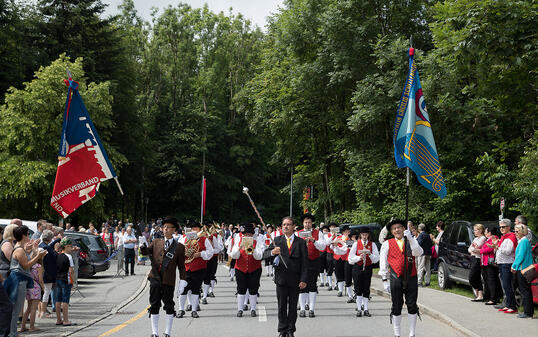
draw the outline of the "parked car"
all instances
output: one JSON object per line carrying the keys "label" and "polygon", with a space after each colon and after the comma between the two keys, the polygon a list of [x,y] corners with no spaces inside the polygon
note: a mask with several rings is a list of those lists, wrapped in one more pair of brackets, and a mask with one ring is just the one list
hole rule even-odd
{"label": "parked car", "polygon": [[[25,225],[29,228],[30,232],[30,238],[37,230],[37,223],[36,221],[22,220],[23,224],[24,225]],[[12,219],[0,219],[0,227],[4,228],[8,226],[6,225],[9,225]]]}
{"label": "parked car", "polygon": [[[473,226],[478,223],[485,225],[493,225],[498,226],[498,222],[490,221],[480,221],[472,222],[460,220],[453,222],[446,227],[439,244],[438,284],[441,289],[449,288],[453,282],[469,285],[469,277],[471,256],[467,251],[474,238],[473,230]],[[532,287],[533,294],[538,294],[538,279],[533,282]],[[536,246],[538,242],[538,238],[533,232],[532,236],[531,245]],[[516,300],[520,302],[519,290],[516,288]],[[535,261],[537,260],[538,249],[533,249]],[[538,304],[538,296],[534,296],[534,302]]]}
{"label": "parked car", "polygon": [[372,240],[377,246],[378,250],[381,248],[381,244],[379,241],[379,234],[382,228],[381,224],[375,223],[371,223],[367,224],[344,224],[341,226],[345,225],[349,225],[350,227],[351,233],[359,233],[361,227],[368,227],[370,232],[370,236]]}
{"label": "parked car", "polygon": [[83,242],[82,238],[73,238],[73,245],[79,247],[78,256],[78,278],[87,278],[92,276],[96,273],[94,267],[91,262],[91,251],[89,247]]}
{"label": "parked car", "polygon": [[110,256],[106,245],[101,237],[92,234],[80,232],[65,232],[65,235],[73,240],[79,240],[86,245],[89,249],[89,262],[93,269],[91,276],[96,273],[108,270],[110,266],[110,262],[106,259]]}

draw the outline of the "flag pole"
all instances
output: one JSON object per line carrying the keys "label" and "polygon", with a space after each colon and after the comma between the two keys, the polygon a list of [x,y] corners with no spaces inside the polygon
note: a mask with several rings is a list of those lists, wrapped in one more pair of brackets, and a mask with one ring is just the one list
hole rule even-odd
{"label": "flag pole", "polygon": [[[410,174],[409,165],[406,168],[406,194],[405,217],[405,227],[410,230],[408,223],[409,219],[409,194],[410,178]],[[403,249],[404,257],[404,269],[403,267],[404,278],[402,284],[403,288],[406,289],[408,282],[408,276],[407,253],[408,255],[407,248],[407,239],[404,235],[404,245]],[[410,44],[408,56],[411,57],[414,55],[414,50],[412,46],[412,34],[410,37]]]}
{"label": "flag pole", "polygon": [[117,176],[115,177],[114,178],[114,179],[117,185],[121,195],[122,195],[123,197],[124,193],[120,184]]}

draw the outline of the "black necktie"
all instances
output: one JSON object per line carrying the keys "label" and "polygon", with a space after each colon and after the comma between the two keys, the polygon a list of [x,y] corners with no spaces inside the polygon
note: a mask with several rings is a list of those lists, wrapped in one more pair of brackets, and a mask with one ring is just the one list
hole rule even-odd
{"label": "black necktie", "polygon": [[170,244],[168,240],[166,240],[165,245],[165,250],[168,250],[168,248]]}

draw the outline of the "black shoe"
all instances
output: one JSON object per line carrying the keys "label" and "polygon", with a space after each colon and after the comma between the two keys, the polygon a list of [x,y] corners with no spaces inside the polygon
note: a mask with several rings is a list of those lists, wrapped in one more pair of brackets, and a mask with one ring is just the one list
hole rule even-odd
{"label": "black shoe", "polygon": [[210,292],[208,295],[208,297],[210,297],[214,298],[215,296],[213,292]]}
{"label": "black shoe", "polygon": [[206,298],[203,298],[201,302],[201,303],[205,305],[209,303],[207,301]]}
{"label": "black shoe", "polygon": [[287,335],[287,337],[294,337],[294,332],[288,332]]}
{"label": "black shoe", "polygon": [[329,288],[326,290],[331,291],[333,290],[332,287],[327,287]]}
{"label": "black shoe", "polygon": [[136,275],[133,271],[131,274],[132,276]]}
{"label": "black shoe", "polygon": [[257,314],[255,310],[251,310],[251,317],[257,317]]}
{"label": "black shoe", "polygon": [[338,292],[337,297],[342,297],[342,295],[343,297],[342,292]]}
{"label": "black shoe", "polygon": [[125,276],[129,276],[129,274],[127,273],[125,273]]}
{"label": "black shoe", "polygon": [[188,304],[190,305],[187,305],[186,310],[187,311],[191,311],[192,309],[192,305]]}
{"label": "black shoe", "polygon": [[248,305],[245,304],[243,307],[243,310],[246,311],[248,310]]}
{"label": "black shoe", "polygon": [[353,303],[356,302],[352,299],[354,298],[348,298],[347,303]]}
{"label": "black shoe", "polygon": [[170,335],[166,334],[164,334],[164,337],[170,337]]}
{"label": "black shoe", "polygon": [[158,335],[152,334],[151,337],[160,337]]}
{"label": "black shoe", "polygon": [[300,310],[299,317],[306,317],[306,314],[304,310]]}
{"label": "black shoe", "polygon": [[368,310],[365,310],[364,312],[364,316],[369,317],[371,317],[371,315]]}
{"label": "black shoe", "polygon": [[360,310],[358,310],[356,314],[356,317],[362,317],[362,311]]}
{"label": "black shoe", "polygon": [[305,310],[309,310],[309,305],[307,304],[305,304]]}
{"label": "black shoe", "polygon": [[199,316],[196,311],[193,311],[191,314],[192,317],[195,318],[199,318]]}
{"label": "black shoe", "polygon": [[327,281],[325,284],[326,287],[329,287],[329,283]]}
{"label": "black shoe", "polygon": [[310,310],[309,313],[309,318],[314,318],[315,316],[315,314],[313,310]]}
{"label": "black shoe", "polygon": [[180,310],[177,314],[176,312],[176,318],[181,318],[185,315],[185,311],[184,310]]}
{"label": "black shoe", "polygon": [[243,312],[244,311],[240,310],[238,311],[236,316],[238,317],[242,317],[243,313]]}
{"label": "black shoe", "polygon": [[197,305],[196,311],[201,311],[201,309],[199,305]]}
{"label": "black shoe", "polygon": [[364,310],[364,305],[361,305],[361,310]]}
{"label": "black shoe", "polygon": [[283,332],[284,333],[279,333],[278,337],[288,337],[287,333]]}

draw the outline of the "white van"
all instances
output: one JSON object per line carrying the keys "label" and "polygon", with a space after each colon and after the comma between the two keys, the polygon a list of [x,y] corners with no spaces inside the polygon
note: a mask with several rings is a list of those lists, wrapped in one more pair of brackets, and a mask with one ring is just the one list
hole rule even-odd
{"label": "white van", "polygon": [[[36,231],[37,233],[37,223],[36,221],[22,220],[24,226],[25,224],[30,230],[30,238]],[[12,219],[0,219],[0,227],[4,228],[8,225],[9,225]]]}

